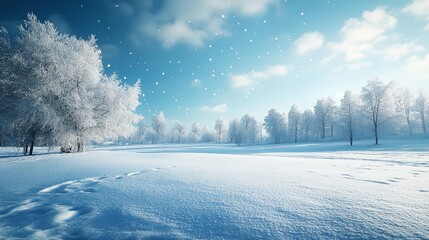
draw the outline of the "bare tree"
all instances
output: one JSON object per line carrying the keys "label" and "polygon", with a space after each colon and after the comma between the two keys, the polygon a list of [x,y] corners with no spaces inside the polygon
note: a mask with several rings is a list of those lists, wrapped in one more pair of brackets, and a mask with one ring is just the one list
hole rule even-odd
{"label": "bare tree", "polygon": [[368,81],[367,85],[362,88],[361,93],[361,99],[362,99],[365,116],[371,121],[373,128],[375,140],[375,144],[379,145],[379,133],[380,127],[387,121],[392,117],[389,111],[388,91],[391,85],[391,83],[386,84],[376,78],[375,79]]}
{"label": "bare tree", "polygon": [[329,128],[331,129],[331,137],[333,137],[333,129],[332,125],[334,109],[335,108],[335,104],[331,97],[327,97],[329,98],[319,99],[314,107],[314,114],[316,119],[319,123],[320,131],[320,138],[325,141],[326,133],[326,129]]}
{"label": "bare tree", "polygon": [[394,95],[395,97],[396,112],[402,112],[400,113],[404,114],[408,127],[408,132],[411,136],[413,134],[412,127],[412,116],[411,116],[414,100],[413,94],[410,92],[408,88],[398,88]]}
{"label": "bare tree", "polygon": [[222,119],[223,118],[219,116],[216,120],[215,124],[215,128],[214,129],[216,130],[217,138],[217,142],[219,143],[221,142],[221,138],[224,132],[225,132],[225,129],[224,120]]}
{"label": "bare tree", "polygon": [[341,100],[341,105],[340,110],[341,116],[345,123],[348,134],[349,140],[351,147],[353,144],[353,139],[354,135],[355,123],[358,112],[359,106],[358,99],[357,97],[353,95],[351,91],[347,90],[344,94],[343,98]]}

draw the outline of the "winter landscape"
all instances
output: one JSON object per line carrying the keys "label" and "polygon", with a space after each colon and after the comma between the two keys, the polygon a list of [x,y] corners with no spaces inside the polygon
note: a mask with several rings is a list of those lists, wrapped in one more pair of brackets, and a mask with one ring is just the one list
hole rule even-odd
{"label": "winter landscape", "polygon": [[19,0],[0,4],[0,239],[429,239],[429,68],[429,0],[397,1],[282,1],[278,0],[160,1],[106,1],[34,2]]}
{"label": "winter landscape", "polygon": [[359,141],[353,150],[341,143],[285,145],[263,145],[239,148],[229,144],[157,145],[110,147],[99,148],[83,153],[61,154],[57,153],[37,155],[33,157],[1,157],[0,180],[2,184],[1,238],[76,239],[234,239],[343,238],[391,238],[424,239],[429,237],[429,211],[427,206],[429,199],[429,147],[426,141],[386,141],[382,146],[374,146],[372,142]]}

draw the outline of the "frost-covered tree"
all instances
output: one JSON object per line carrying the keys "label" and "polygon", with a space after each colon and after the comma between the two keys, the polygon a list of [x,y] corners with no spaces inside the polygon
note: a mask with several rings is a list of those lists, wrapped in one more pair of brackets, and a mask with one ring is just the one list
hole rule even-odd
{"label": "frost-covered tree", "polygon": [[13,80],[9,77],[12,75],[11,70],[11,60],[13,55],[13,51],[11,46],[9,37],[8,33],[6,29],[0,26],[0,146],[10,144],[12,132],[11,129],[11,121],[13,118],[10,113],[13,113],[13,103],[16,99],[12,90],[11,92],[11,87],[13,84]]}
{"label": "frost-covered tree", "polygon": [[242,142],[246,143],[255,143],[258,134],[259,128],[258,130],[258,125],[256,119],[252,116],[248,114],[245,114],[240,120],[241,130],[242,128],[243,133]]}
{"label": "frost-covered tree", "polygon": [[166,134],[168,125],[164,115],[163,112],[158,113],[160,114],[154,114],[152,117],[152,122],[151,126],[153,131],[154,137],[153,143],[157,144],[161,141],[162,141]]}
{"label": "frost-covered tree", "polygon": [[359,108],[360,106],[358,97],[352,94],[352,92],[348,90],[346,90],[342,99],[341,100],[341,105],[339,110],[340,116],[340,118],[344,124],[346,128],[348,135],[349,142],[351,146],[353,145],[355,126],[357,120]]}
{"label": "frost-covered tree", "polygon": [[198,122],[194,122],[191,127],[191,131],[192,137],[191,135],[192,141],[192,142],[196,142],[200,140],[199,139],[201,135],[201,129]]}
{"label": "frost-covered tree", "polygon": [[415,108],[420,118],[422,130],[424,135],[426,136],[427,135],[426,120],[425,115],[429,108],[429,101],[427,96],[422,92],[421,91],[415,101]]}
{"label": "frost-covered tree", "polygon": [[308,141],[309,139],[311,126],[313,121],[314,117],[313,111],[311,109],[307,109],[303,112],[301,120],[302,129],[304,137],[304,141]]}
{"label": "frost-covered tree", "polygon": [[335,104],[332,98],[328,97],[323,99],[319,99],[314,107],[314,114],[315,118],[318,123],[320,134],[320,138],[325,141],[326,134],[326,130],[329,128],[331,131],[331,137],[333,137],[333,127]]}
{"label": "frost-covered tree", "polygon": [[216,120],[214,129],[215,129],[217,137],[217,141],[219,144],[222,140],[222,136],[225,132],[225,126],[223,118],[219,116]]}
{"label": "frost-covered tree", "polygon": [[[88,138],[93,141],[102,141],[106,138],[117,138],[121,137],[126,138],[130,137],[137,129],[135,126],[143,117],[134,112],[139,104],[140,86],[139,88],[140,82],[138,81],[132,86],[122,84],[115,74],[111,75],[113,76],[107,77],[105,75],[97,85],[97,90],[94,91],[95,95],[91,105],[92,107],[92,118],[95,122],[95,126],[84,130],[86,135],[85,138]],[[86,121],[90,121],[87,118]]]}
{"label": "frost-covered tree", "polygon": [[232,119],[234,120],[230,121],[228,131],[228,135],[230,139],[231,142],[233,142],[239,146],[240,146],[243,141],[244,137],[244,132],[245,132],[242,124],[236,119]]}
{"label": "frost-covered tree", "polygon": [[292,105],[292,106],[288,114],[288,120],[289,128],[293,137],[295,143],[299,142],[298,141],[298,133],[301,116],[301,112],[298,109],[296,105]]}
{"label": "frost-covered tree", "polygon": [[10,49],[10,58],[6,66],[7,70],[6,83],[4,86],[9,93],[6,100],[1,102],[10,110],[5,112],[10,116],[10,120],[9,127],[14,139],[14,145],[24,146],[24,154],[28,153],[31,155],[38,136],[54,136],[55,131],[60,119],[51,104],[57,104],[55,97],[56,86],[50,83],[60,76],[59,75],[62,69],[57,67],[60,65],[57,56],[65,51],[62,44],[63,39],[56,31],[55,27],[49,23],[41,24],[34,15],[29,14],[27,19],[19,29],[20,34],[15,43],[13,49]]}
{"label": "frost-covered tree", "polygon": [[139,104],[138,97],[140,92],[139,81],[133,86],[124,85],[114,76],[110,77],[104,76],[101,60],[101,52],[96,44],[95,37],[91,36],[88,40],[78,39],[76,37],[58,33],[54,25],[49,22],[40,23],[34,14],[29,14],[27,20],[19,28],[20,34],[13,48],[10,59],[7,63],[7,82],[12,84],[2,84],[2,89],[13,94],[9,94],[0,109],[3,113],[7,107],[10,111],[8,115],[11,120],[9,127],[17,144],[24,147],[25,151],[32,155],[33,148],[37,140],[42,144],[50,144],[62,146],[63,150],[82,151],[84,143],[91,141],[101,141],[122,136],[129,136],[134,130],[133,126],[140,118],[134,111]]}
{"label": "frost-covered tree", "polygon": [[144,137],[145,141],[150,142],[152,144],[156,144],[157,136],[155,132],[152,127],[150,128],[146,131],[146,132]]}
{"label": "frost-covered tree", "polygon": [[214,142],[216,141],[216,133],[215,133],[212,131],[206,126],[204,126],[202,130],[201,137],[201,142],[205,143]]}
{"label": "frost-covered tree", "polygon": [[182,143],[183,137],[186,136],[187,132],[187,130],[186,126],[179,122],[176,122],[173,129],[175,137],[176,135],[179,144]]}
{"label": "frost-covered tree", "polygon": [[361,97],[363,105],[364,115],[369,119],[370,119],[374,134],[375,144],[379,144],[379,135],[380,127],[388,121],[392,117],[391,110],[391,103],[389,100],[389,91],[391,83],[386,84],[376,78],[375,79],[368,81],[367,85],[362,88],[361,93]]}
{"label": "frost-covered tree", "polygon": [[408,133],[409,135],[413,135],[412,123],[413,119],[412,113],[414,101],[414,99],[413,95],[408,88],[399,88],[395,91],[394,96],[395,100],[396,112],[397,112],[404,116],[408,127]]}
{"label": "frost-covered tree", "polygon": [[278,112],[278,111],[274,109],[270,109],[266,117],[264,119],[264,126],[267,133],[273,142],[277,144],[277,143],[281,143],[283,140],[286,129],[286,121],[283,115]]}
{"label": "frost-covered tree", "polygon": [[141,120],[137,123],[136,127],[137,129],[133,135],[131,139],[131,142],[136,144],[140,144],[144,143],[145,139],[145,136],[148,130],[148,127],[145,122],[143,117],[141,117]]}

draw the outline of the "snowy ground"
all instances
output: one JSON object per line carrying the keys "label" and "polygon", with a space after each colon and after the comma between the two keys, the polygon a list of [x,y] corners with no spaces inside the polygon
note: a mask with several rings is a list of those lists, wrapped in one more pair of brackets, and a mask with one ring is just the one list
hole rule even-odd
{"label": "snowy ground", "polygon": [[[17,156],[16,150],[2,148],[0,156],[0,238],[119,239],[223,239],[348,238],[390,238],[429,239],[429,140],[384,141],[379,147],[367,141],[358,142],[352,149],[344,143],[280,145],[262,145],[238,148],[232,145],[174,145],[106,147],[79,154],[40,154],[30,157]],[[46,151],[38,148],[38,153]]]}

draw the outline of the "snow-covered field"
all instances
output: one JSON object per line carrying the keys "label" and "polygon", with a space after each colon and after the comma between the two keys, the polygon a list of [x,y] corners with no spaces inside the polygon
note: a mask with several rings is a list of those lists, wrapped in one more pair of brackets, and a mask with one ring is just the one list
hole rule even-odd
{"label": "snow-covered field", "polygon": [[[379,147],[368,141],[357,142],[353,149],[345,143],[266,145],[239,147],[218,144],[131,146],[94,148],[90,151],[77,154],[40,154],[29,157],[16,156],[16,151],[4,148],[0,150],[0,238],[81,239],[256,239],[325,238],[394,238],[429,239],[429,140],[401,140],[397,141],[383,141]],[[43,153],[44,149],[39,149],[37,153]]]}

